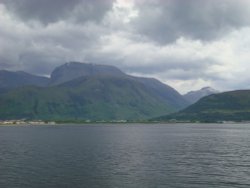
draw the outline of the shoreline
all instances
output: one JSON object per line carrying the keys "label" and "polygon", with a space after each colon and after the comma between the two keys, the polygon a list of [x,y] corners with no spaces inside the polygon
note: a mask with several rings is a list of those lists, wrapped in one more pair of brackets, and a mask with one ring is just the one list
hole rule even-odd
{"label": "shoreline", "polygon": [[157,125],[161,124],[170,125],[177,124],[175,125],[182,124],[192,125],[199,124],[250,124],[250,122],[246,121],[247,122],[235,122],[231,121],[217,122],[144,122],[140,121],[134,122],[42,122],[38,121],[40,122],[30,122],[14,123],[7,122],[9,123],[4,123],[0,122],[0,127],[7,126],[48,126],[65,126],[76,125],[74,126],[81,125],[103,125],[107,124],[110,125],[114,125],[121,126],[119,125],[140,124]]}

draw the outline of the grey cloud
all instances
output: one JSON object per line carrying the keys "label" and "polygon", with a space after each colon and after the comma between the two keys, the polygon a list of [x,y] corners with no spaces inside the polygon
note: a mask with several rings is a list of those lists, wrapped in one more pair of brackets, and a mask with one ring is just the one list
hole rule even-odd
{"label": "grey cloud", "polygon": [[250,25],[250,20],[248,19],[250,15],[249,2],[244,0],[170,0],[164,1],[160,0],[156,1],[137,1],[137,6],[140,11],[140,15],[137,20],[134,21],[134,27],[137,28],[138,32],[162,44],[173,42],[180,37],[184,37],[209,41],[209,40],[213,40],[225,35],[226,33],[238,28]]}
{"label": "grey cloud", "polygon": [[166,61],[156,65],[152,64],[148,66],[147,66],[124,67],[122,68],[128,72],[135,73],[140,73],[142,72],[147,75],[157,75],[161,77],[162,78],[169,80],[186,80],[203,79],[213,81],[218,80],[222,80],[224,76],[215,74],[213,72],[209,72],[207,71],[211,65],[214,65],[218,63],[216,62],[208,59],[198,60],[185,60],[182,61],[167,59],[164,60]]}
{"label": "grey cloud", "polygon": [[240,80],[235,79],[233,80],[216,80],[216,82],[214,82],[214,84],[216,88],[220,88],[224,91],[231,90],[235,90],[250,89],[250,85],[249,82],[250,78],[246,79],[247,78],[243,78]]}
{"label": "grey cloud", "polygon": [[[224,36],[226,37],[229,32],[249,25],[250,3],[244,0],[145,0],[137,0],[134,9],[138,9],[138,15],[125,24],[119,17],[119,13],[112,12],[112,5],[114,1],[108,0],[0,0],[7,10],[1,9],[0,19],[1,23],[0,32],[0,69],[21,70],[36,74],[47,75],[57,66],[70,61],[78,61],[112,65],[116,66],[126,72],[139,75],[154,76],[163,80],[169,80],[173,82],[177,79],[183,82],[202,80],[221,83],[220,88],[225,82],[223,77],[224,69],[216,72],[219,62],[227,67],[228,52],[221,51],[221,55],[214,52],[213,49],[220,51],[225,45],[212,43]],[[239,83],[233,82],[226,87],[235,87]],[[30,21],[40,22],[43,24],[30,24]],[[184,42],[175,41],[182,36]],[[229,41],[229,58],[231,53]],[[238,51],[232,48],[233,54]],[[191,39],[197,39],[205,41],[195,41]],[[9,16],[11,14],[16,17]],[[234,40],[242,40],[238,38]]]}
{"label": "grey cloud", "polygon": [[15,15],[20,18],[24,20],[35,20],[45,24],[56,22],[60,20],[71,18],[76,21],[82,22],[89,21],[93,21],[100,20],[103,16],[112,6],[112,0],[2,0],[0,3],[4,4],[7,8],[9,10]]}
{"label": "grey cloud", "polygon": [[[88,50],[92,48],[99,39],[100,35],[109,32],[103,27],[95,22],[102,19],[107,11],[112,7],[112,0],[25,0],[2,0],[0,3],[7,9],[2,12],[6,15],[15,15],[14,19],[8,20],[8,16],[3,18],[7,20],[1,23],[0,32],[1,36],[0,37],[0,69],[17,70],[22,70],[36,74],[49,74],[56,67],[68,61],[84,61],[84,57]],[[30,20],[42,23],[37,25],[31,25],[27,22],[32,21]]]}
{"label": "grey cloud", "polygon": [[68,61],[84,61],[84,57],[88,50],[92,48],[98,40],[100,33],[105,34],[106,32],[105,28],[98,26],[94,23],[88,22],[84,24],[78,24],[64,20],[59,22],[49,24],[48,26],[41,25],[34,27],[30,27],[30,25],[21,23],[17,20],[10,20],[10,22],[2,22],[2,27],[0,27],[0,43],[1,41],[0,50],[0,69],[17,70],[23,70],[31,73],[49,75],[54,68]]}
{"label": "grey cloud", "polygon": [[153,75],[157,75],[162,78],[170,80],[188,80],[201,79],[213,81],[218,80],[224,80],[223,75],[219,75],[214,72],[207,71],[211,68],[209,67],[221,64],[215,60],[210,58],[196,59],[191,59],[191,57],[187,58],[175,57],[161,57],[161,55],[153,59],[152,59],[150,63],[144,63],[147,58],[147,53],[148,55],[150,49],[139,52],[145,56],[140,58],[132,56],[126,56],[121,52],[125,49],[121,49],[108,54],[99,52],[93,55],[89,55],[85,58],[90,62],[98,62],[102,64],[114,65],[118,67],[124,71],[129,74],[138,75],[146,75],[148,76]]}
{"label": "grey cloud", "polygon": [[27,72],[39,75],[50,75],[51,71],[57,66],[61,65],[63,60],[62,59],[61,57],[50,56],[47,54],[46,54],[39,52],[26,52],[28,53],[21,54],[20,57],[20,63],[22,68]]}
{"label": "grey cloud", "polygon": [[3,70],[8,69],[6,70],[11,70],[12,68],[11,62],[9,60],[2,56],[0,56],[0,63],[1,61],[0,66],[0,70]]}

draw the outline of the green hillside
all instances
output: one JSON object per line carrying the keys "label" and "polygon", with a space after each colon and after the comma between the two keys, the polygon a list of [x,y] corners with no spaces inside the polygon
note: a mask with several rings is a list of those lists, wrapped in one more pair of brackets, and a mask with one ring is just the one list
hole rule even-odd
{"label": "green hillside", "polygon": [[28,87],[19,88],[0,95],[0,119],[19,119],[23,118],[28,119],[59,120],[118,120],[122,119],[131,120],[139,120],[162,115],[169,112],[173,112],[181,108],[179,104],[175,106],[166,97],[159,95],[150,88],[138,80],[127,77],[103,76],[85,76],[56,86],[46,87],[26,86]]}
{"label": "green hillside", "polygon": [[196,121],[207,122],[230,121],[250,121],[250,90],[237,90],[239,91],[234,91],[211,95],[203,98],[196,103],[177,113],[156,118],[153,120],[166,121],[176,120],[179,121]]}

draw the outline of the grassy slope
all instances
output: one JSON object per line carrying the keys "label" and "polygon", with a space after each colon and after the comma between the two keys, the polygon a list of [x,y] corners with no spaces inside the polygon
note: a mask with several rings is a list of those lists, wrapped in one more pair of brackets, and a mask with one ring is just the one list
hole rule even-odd
{"label": "grassy slope", "polygon": [[155,119],[160,120],[171,120],[169,119],[183,120],[211,122],[218,121],[250,121],[250,90],[241,90],[239,91],[234,91],[211,95],[212,96],[205,97],[200,100],[196,103],[181,111],[177,113],[165,116],[160,117]]}
{"label": "grassy slope", "polygon": [[165,113],[176,111],[177,109],[168,103],[165,99],[160,96],[158,96],[142,84],[134,80],[127,78],[101,77],[85,77],[61,85],[46,88],[32,87],[23,87],[0,96],[0,119],[18,119],[22,118],[64,120],[74,120],[79,119],[84,120],[88,119],[93,120],[107,120],[118,119],[139,120],[162,115]]}

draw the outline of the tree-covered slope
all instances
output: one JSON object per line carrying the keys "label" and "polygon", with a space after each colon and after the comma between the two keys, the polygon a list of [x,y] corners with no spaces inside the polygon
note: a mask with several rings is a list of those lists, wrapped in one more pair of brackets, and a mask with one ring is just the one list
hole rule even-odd
{"label": "tree-covered slope", "polygon": [[167,121],[174,119],[180,121],[201,121],[205,122],[228,121],[250,121],[250,90],[237,90],[239,91],[234,91],[217,94],[210,95],[201,99],[196,103],[177,113],[160,117],[154,120]]}

